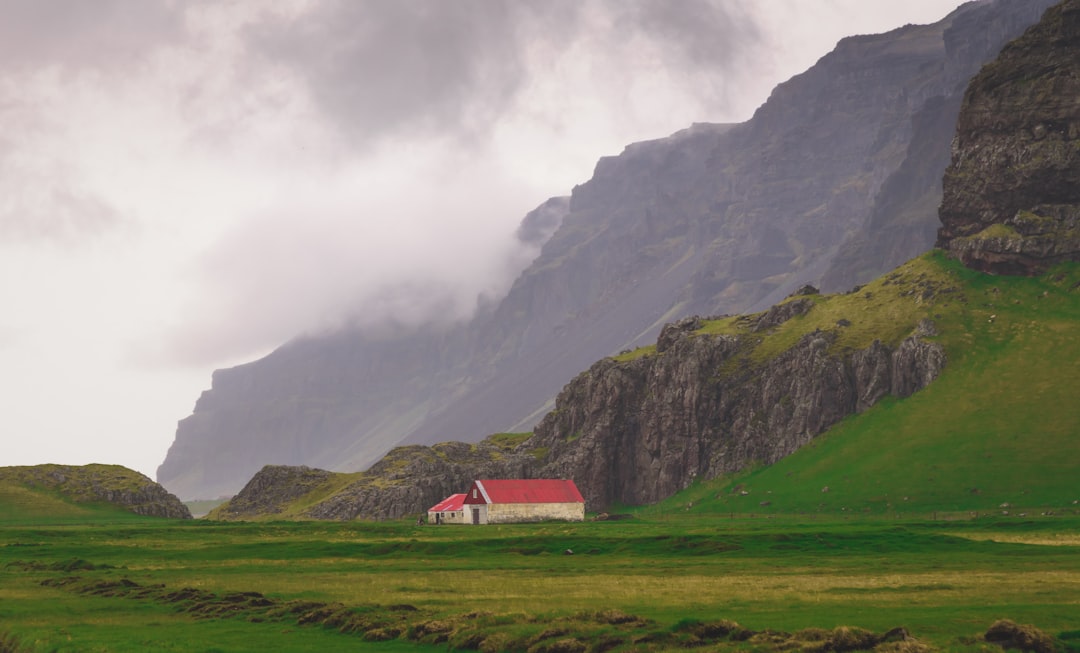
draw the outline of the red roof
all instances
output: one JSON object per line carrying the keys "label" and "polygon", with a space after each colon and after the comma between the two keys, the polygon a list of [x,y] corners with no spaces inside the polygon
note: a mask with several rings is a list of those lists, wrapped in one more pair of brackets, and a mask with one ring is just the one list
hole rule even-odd
{"label": "red roof", "polygon": [[[573,480],[553,479],[491,479],[491,480],[475,480],[464,503],[585,503]],[[478,491],[473,499],[473,489]]]}
{"label": "red roof", "polygon": [[454,494],[429,509],[428,512],[446,512],[463,510],[463,505],[466,494],[462,493],[463,494]]}

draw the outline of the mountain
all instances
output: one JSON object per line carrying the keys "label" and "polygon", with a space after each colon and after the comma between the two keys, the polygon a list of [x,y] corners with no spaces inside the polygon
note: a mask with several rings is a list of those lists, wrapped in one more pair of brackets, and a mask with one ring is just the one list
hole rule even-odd
{"label": "mountain", "polygon": [[[1080,350],[1080,243],[1077,239],[1080,196],[1079,124],[1080,36],[1080,0],[1068,0],[1057,5],[974,77],[964,95],[949,165],[944,177],[939,250],[914,260],[852,292],[826,297],[811,293],[792,297],[763,314],[714,320],[690,319],[666,327],[655,347],[599,362],[572,381],[523,447],[548,451],[538,475],[574,477],[592,505],[641,504],[664,498],[694,482],[778,462],[848,416],[864,412],[884,397],[904,398],[929,385],[930,389],[899,421],[885,422],[941,454],[931,468],[954,472],[926,474],[953,492],[939,494],[892,467],[923,470],[927,457],[870,426],[856,436],[875,443],[884,456],[863,448],[866,460],[831,451],[844,460],[843,484],[850,485],[850,476],[893,480],[893,497],[934,495],[940,506],[982,505],[1006,495],[1015,501],[1038,488],[1042,505],[1066,506],[1073,486],[1071,462],[1080,451],[1080,417],[1069,398],[1080,380],[1076,373]],[[1035,280],[992,277],[981,272],[1041,275]],[[973,502],[970,490],[993,486],[994,494]],[[945,368],[950,380],[939,389],[936,379]],[[771,486],[785,485],[773,474]]]}
{"label": "mountain", "polygon": [[688,316],[764,310],[807,282],[823,282],[825,291],[843,289],[868,280],[930,247],[934,242],[941,173],[949,159],[949,140],[966,81],[1008,41],[1037,19],[1050,0],[989,0],[964,5],[934,25],[909,25],[885,34],[847,38],[806,72],[778,86],[749,122],[736,125],[698,124],[663,139],[630,145],[621,155],[599,160],[592,178],[566,198],[553,199],[526,217],[518,237],[543,248],[500,302],[482,308],[470,323],[450,328],[432,326],[389,334],[346,332],[291,342],[259,361],[214,373],[212,385],[178,427],[176,438],[156,476],[164,484],[186,498],[232,494],[264,464],[301,464],[346,471],[363,469],[396,444],[423,444],[533,427],[549,409],[562,384],[594,360],[653,341],[664,324]]}
{"label": "mountain", "polygon": [[[481,475],[574,478],[591,510],[653,502],[683,490],[699,500],[697,510],[777,512],[1043,509],[1076,511],[1075,461],[1080,453],[1080,415],[1072,401],[1080,377],[1080,257],[1071,242],[1080,200],[1058,184],[1077,169],[1068,129],[1039,131],[1051,118],[1066,126],[1080,120],[1080,106],[1048,91],[1075,83],[1080,67],[1080,0],[1067,0],[1051,10],[972,81],[964,99],[941,203],[941,247],[849,292],[825,296],[807,286],[766,311],[752,315],[684,319],[665,326],[655,344],[601,360],[567,384],[533,434],[493,436],[480,444],[451,443],[397,448],[367,472],[352,476],[266,467],[220,515],[233,518],[282,514],[313,518],[391,517],[420,511]],[[1041,225],[1035,249],[1016,225],[1018,217]],[[1001,153],[1027,152],[1026,165],[1000,165]],[[995,203],[979,201],[985,191],[1007,187]],[[710,479],[739,475],[720,494]],[[970,245],[973,240],[991,241],[989,256]],[[999,246],[1007,237],[1021,241],[1017,247]],[[1021,276],[989,275],[987,267]],[[1004,109],[1000,123],[987,109]],[[315,479],[306,485],[292,480],[298,476]]]}
{"label": "mountain", "polygon": [[192,519],[189,510],[178,498],[144,475],[121,466],[96,464],[77,466],[48,464],[33,466],[0,467],[0,513],[16,516],[29,507],[33,513],[25,515],[39,518],[52,515],[63,516],[79,513],[82,506],[89,504],[109,504],[140,515],[163,517],[178,519]]}

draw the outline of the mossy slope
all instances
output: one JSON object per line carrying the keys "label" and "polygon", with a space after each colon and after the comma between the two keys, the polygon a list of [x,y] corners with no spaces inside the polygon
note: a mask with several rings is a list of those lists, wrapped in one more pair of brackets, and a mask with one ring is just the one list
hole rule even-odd
{"label": "mossy slope", "polygon": [[[1066,264],[1036,278],[993,276],[973,271],[931,252],[852,294],[816,297],[815,309],[782,325],[756,348],[757,357],[783,348],[781,343],[815,328],[827,329],[839,319],[851,320],[834,346],[859,346],[869,337],[891,338],[889,334],[924,316],[934,321],[949,362],[940,377],[926,389],[904,400],[889,399],[859,415],[849,418],[792,455],[771,466],[699,486],[671,499],[667,505],[694,502],[694,510],[761,513],[991,511],[1014,515],[1076,510],[1080,499],[1076,461],[1080,459],[1080,411],[1075,403],[1080,381],[1080,266]],[[741,329],[739,317],[707,324],[705,331],[718,332]],[[910,283],[898,296],[888,290],[905,277],[925,290],[914,294]]]}

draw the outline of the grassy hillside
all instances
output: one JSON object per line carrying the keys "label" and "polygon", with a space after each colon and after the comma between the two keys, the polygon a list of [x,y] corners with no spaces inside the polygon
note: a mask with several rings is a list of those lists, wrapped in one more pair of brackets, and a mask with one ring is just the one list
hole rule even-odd
{"label": "grassy hillside", "polygon": [[0,521],[36,520],[43,517],[52,519],[83,518],[100,511],[116,512],[120,510],[113,506],[99,506],[79,505],[58,493],[47,489],[30,487],[10,480],[0,479]]}
{"label": "grassy hillside", "polygon": [[[840,319],[849,322],[835,346],[862,348],[876,337],[896,343],[919,318],[932,318],[949,359],[943,374],[926,389],[905,400],[888,399],[860,415],[851,417],[791,456],[771,466],[695,487],[666,502],[658,511],[693,502],[695,511],[750,513],[871,513],[878,514],[991,511],[1012,514],[1078,510],[1080,498],[1080,407],[1080,266],[1062,266],[1039,278],[989,276],[971,270],[932,252],[850,294],[815,297],[815,309],[778,327],[756,348],[754,356],[768,356],[813,329],[835,330]],[[703,330],[716,333],[740,328],[739,317],[708,323]]]}
{"label": "grassy hillside", "polygon": [[0,467],[0,521],[75,519],[111,516],[125,514],[125,509],[101,500],[86,491],[92,470],[105,472],[115,482],[127,485],[129,480],[125,472],[135,473],[120,466],[93,465],[81,468],[60,465]]}
{"label": "grassy hillside", "polygon": [[43,464],[44,465],[0,467],[0,520],[72,518],[122,514],[133,512],[178,517],[188,516],[180,502],[143,474],[119,465],[91,464],[82,466]]}

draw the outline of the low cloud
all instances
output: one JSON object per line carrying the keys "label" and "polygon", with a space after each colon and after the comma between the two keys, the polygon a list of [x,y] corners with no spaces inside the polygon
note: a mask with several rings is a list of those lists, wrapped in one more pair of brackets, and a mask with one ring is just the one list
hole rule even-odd
{"label": "low cloud", "polygon": [[0,141],[0,244],[7,246],[22,243],[58,242],[73,243],[105,233],[123,222],[120,212],[103,196],[81,183],[69,165],[48,153],[41,143],[15,140],[15,134],[24,133],[29,122],[14,114],[9,124],[15,128],[13,136]]}
{"label": "low cloud", "polygon": [[[189,304],[189,324],[174,335],[173,347],[179,358],[189,363],[205,363],[242,353],[262,352],[298,335],[319,333],[342,328],[380,329],[392,324],[408,328],[429,322],[445,324],[469,318],[481,296],[501,296],[523,264],[520,254],[525,247],[514,235],[516,224],[505,217],[519,213],[520,196],[535,192],[484,164],[455,170],[452,156],[436,146],[423,153],[424,164],[406,166],[415,176],[395,174],[370,184],[380,173],[366,168],[325,182],[316,195],[293,197],[289,205],[266,209],[236,224],[200,258],[191,273],[198,294]],[[488,179],[488,186],[480,187],[473,178]]]}
{"label": "low cloud", "polygon": [[[73,243],[105,233],[122,222],[120,212],[106,199],[80,182],[70,167],[61,159],[49,155],[47,148],[41,149],[41,143],[17,141],[10,138],[0,142],[0,243],[9,246],[19,243],[33,243],[50,242]],[[12,125],[27,124],[20,116],[13,116]]]}

